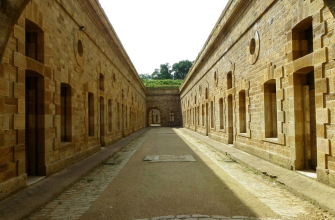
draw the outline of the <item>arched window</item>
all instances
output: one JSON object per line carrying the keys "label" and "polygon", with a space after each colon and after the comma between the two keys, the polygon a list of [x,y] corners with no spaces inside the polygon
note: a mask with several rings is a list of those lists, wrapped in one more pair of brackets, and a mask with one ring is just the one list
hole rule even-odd
{"label": "arched window", "polygon": [[25,22],[25,55],[33,59],[42,63],[44,63],[44,31],[36,24],[28,19],[26,19]]}
{"label": "arched window", "polygon": [[308,17],[295,26],[292,30],[292,55],[293,60],[297,59],[313,52],[313,28],[312,21],[313,21],[312,17]]}

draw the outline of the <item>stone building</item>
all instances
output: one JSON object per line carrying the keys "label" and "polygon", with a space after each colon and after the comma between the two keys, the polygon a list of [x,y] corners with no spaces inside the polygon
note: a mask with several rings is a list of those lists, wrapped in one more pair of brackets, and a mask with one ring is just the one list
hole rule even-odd
{"label": "stone building", "polygon": [[335,4],[333,0],[230,0],[179,90],[145,89],[131,61],[97,0],[12,0],[0,2],[0,199],[7,197],[27,185],[27,177],[51,175],[87,157],[113,143],[152,123],[164,126],[183,126],[291,170],[311,170],[319,181],[335,187],[335,29]]}
{"label": "stone building", "polygon": [[147,88],[147,96],[146,100],[148,120],[148,124],[159,124],[166,127],[177,126],[182,126],[182,119],[180,102],[179,89],[167,88],[156,89],[154,88]]}
{"label": "stone building", "polygon": [[135,69],[121,43],[97,0],[77,0],[73,1],[53,0],[17,0],[13,1],[0,1],[0,54],[1,60],[0,77],[0,199],[4,198],[23,187],[27,185],[27,176],[48,176],[55,173],[84,158],[146,126],[146,94],[145,89]]}
{"label": "stone building", "polygon": [[222,14],[180,89],[182,113],[184,126],[269,161],[292,170],[314,170],[318,180],[335,187],[335,79],[335,6],[334,1],[324,0],[260,0],[256,1],[230,0]]}

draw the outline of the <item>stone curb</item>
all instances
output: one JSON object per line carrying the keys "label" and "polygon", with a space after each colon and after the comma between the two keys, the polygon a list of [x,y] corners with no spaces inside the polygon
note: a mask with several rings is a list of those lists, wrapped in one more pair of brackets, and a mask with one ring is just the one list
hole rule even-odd
{"label": "stone curb", "polygon": [[179,215],[175,216],[173,215],[167,216],[163,216],[151,218],[135,219],[133,220],[164,220],[168,219],[175,220],[273,220],[275,219],[267,218],[255,218],[244,216],[233,216],[229,217],[223,216],[214,215],[210,216],[208,215],[194,214],[192,215]]}

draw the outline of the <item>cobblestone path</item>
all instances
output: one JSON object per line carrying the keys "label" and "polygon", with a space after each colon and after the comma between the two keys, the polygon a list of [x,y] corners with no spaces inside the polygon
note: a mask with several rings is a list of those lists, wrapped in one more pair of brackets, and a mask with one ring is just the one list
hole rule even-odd
{"label": "cobblestone path", "polygon": [[[233,161],[225,155],[217,151],[210,146],[189,134],[184,132],[179,129],[172,129],[195,153],[201,157],[207,157],[228,174],[260,201],[280,217],[278,218],[264,218],[260,217],[256,218],[236,215],[229,216],[215,215],[216,213],[212,213],[213,215],[203,215],[201,213],[172,213],[168,215],[146,218],[147,216],[136,219],[147,220],[178,219],[200,220],[227,219],[241,220],[264,219],[335,219],[331,214],[325,212],[306,201],[296,196],[276,183],[256,173]],[[51,202],[27,218],[30,220],[48,219],[52,220],[61,219],[81,219],[84,214],[91,208],[93,202],[97,200],[118,175],[122,169],[146,140],[148,136],[153,134],[153,130],[144,134],[110,159],[104,164],[96,168],[91,172]],[[103,218],[96,216],[97,219],[106,219],[125,220],[111,217]],[[114,209],[113,204],[107,208]]]}
{"label": "cobblestone path", "polygon": [[36,212],[27,219],[32,220],[45,220],[43,219],[57,220],[61,219],[66,220],[72,220],[79,219],[90,207],[92,202],[96,200],[99,196],[112,181],[116,176],[147,137],[148,133],[145,133],[121,151],[111,158],[103,165],[96,168],[86,176],[63,193],[57,198]]}

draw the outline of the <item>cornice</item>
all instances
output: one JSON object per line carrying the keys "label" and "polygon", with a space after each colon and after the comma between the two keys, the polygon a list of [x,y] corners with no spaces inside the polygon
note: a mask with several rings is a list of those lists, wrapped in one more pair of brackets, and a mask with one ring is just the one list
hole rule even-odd
{"label": "cornice", "polygon": [[98,0],[82,0],[82,3],[85,9],[97,26],[102,32],[105,38],[112,48],[114,48],[118,50],[119,54],[121,54],[133,74],[133,75],[139,82],[142,87],[142,88],[145,92],[145,87],[140,78],[133,64],[115,31],[106,14],[105,13]]}
{"label": "cornice", "polygon": [[[187,87],[191,81],[196,75],[199,70],[207,63],[206,61],[212,56],[214,51],[216,51],[218,47],[225,39],[226,34],[233,28],[240,17],[244,15],[244,11],[248,8],[253,1],[237,0],[230,0],[227,5],[225,9],[222,13],[219,19],[202,49],[197,58],[186,77],[183,83],[180,87],[181,94]],[[258,20],[262,17],[262,15],[278,0],[268,0],[267,2],[259,7],[257,12],[254,17],[252,17],[250,21],[243,29],[239,34],[231,45],[227,45],[227,48],[220,48],[224,50],[223,51],[220,58],[226,54],[230,49],[254,24]]]}

